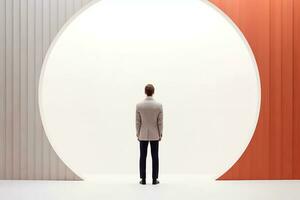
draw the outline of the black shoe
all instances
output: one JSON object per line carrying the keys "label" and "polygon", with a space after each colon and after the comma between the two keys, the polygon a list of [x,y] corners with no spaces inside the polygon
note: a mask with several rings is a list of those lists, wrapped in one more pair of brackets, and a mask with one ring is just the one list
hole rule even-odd
{"label": "black shoe", "polygon": [[157,179],[154,179],[152,182],[153,185],[156,185],[160,183]]}
{"label": "black shoe", "polygon": [[143,185],[147,184],[146,183],[146,180],[144,179],[142,179],[139,183]]}

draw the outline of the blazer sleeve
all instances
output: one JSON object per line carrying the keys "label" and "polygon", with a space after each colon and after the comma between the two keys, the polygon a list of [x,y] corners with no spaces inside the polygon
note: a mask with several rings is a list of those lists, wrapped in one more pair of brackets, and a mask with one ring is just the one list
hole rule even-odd
{"label": "blazer sleeve", "polygon": [[136,106],[136,136],[139,137],[141,125],[141,116],[138,109],[138,106]]}
{"label": "blazer sleeve", "polygon": [[158,115],[157,122],[159,133],[159,137],[161,138],[162,137],[163,127],[163,108],[161,104],[160,109],[160,111]]}

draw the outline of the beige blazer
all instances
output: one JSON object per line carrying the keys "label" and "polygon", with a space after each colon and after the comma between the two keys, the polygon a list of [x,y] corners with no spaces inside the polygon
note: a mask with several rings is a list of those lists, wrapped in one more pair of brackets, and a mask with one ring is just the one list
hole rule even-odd
{"label": "beige blazer", "polygon": [[141,102],[136,105],[136,136],[137,136],[139,140],[143,141],[160,140],[162,136],[163,126],[163,111],[162,104],[156,102],[153,98],[148,96],[145,100]]}

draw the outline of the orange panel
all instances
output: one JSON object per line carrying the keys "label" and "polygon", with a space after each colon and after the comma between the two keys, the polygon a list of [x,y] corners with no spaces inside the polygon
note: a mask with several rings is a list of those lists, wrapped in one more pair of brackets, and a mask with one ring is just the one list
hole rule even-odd
{"label": "orange panel", "polygon": [[[293,151],[293,0],[283,0],[282,3],[282,58],[282,120],[282,153],[281,151],[282,159],[281,165],[282,167],[280,179],[289,179],[293,178],[293,157],[292,159]],[[276,149],[276,146],[272,147]]]}
{"label": "orange panel", "polygon": [[262,90],[261,109],[257,127],[253,137],[247,149],[237,162],[222,176],[218,179],[224,180],[263,179],[300,179],[300,36],[300,1],[290,0],[210,0],[217,6],[230,16],[244,34],[253,50],[258,64],[261,81]]}
{"label": "orange panel", "polygon": [[294,8],[293,17],[294,21],[293,25],[294,29],[293,34],[293,48],[294,52],[293,61],[293,87],[293,95],[294,99],[293,110],[293,161],[293,178],[298,179],[300,179],[300,87],[300,33],[300,1],[296,0],[294,0],[294,5],[293,10]]}

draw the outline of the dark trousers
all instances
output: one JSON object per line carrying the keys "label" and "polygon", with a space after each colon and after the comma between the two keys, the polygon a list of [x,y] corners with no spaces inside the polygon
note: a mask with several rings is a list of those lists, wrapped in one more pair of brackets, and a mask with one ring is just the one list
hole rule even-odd
{"label": "dark trousers", "polygon": [[150,142],[151,149],[152,163],[152,179],[157,179],[158,177],[159,166],[158,147],[159,141],[140,141],[140,158],[139,162],[140,174],[140,178],[142,179],[146,179],[146,163],[147,153],[148,143]]}

